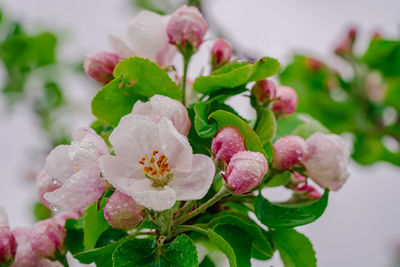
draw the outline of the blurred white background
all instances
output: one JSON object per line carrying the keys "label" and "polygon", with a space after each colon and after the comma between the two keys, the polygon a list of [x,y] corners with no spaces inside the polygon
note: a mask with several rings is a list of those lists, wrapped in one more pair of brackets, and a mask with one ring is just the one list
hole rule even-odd
{"label": "blurred white background", "polygon": [[[205,0],[205,6],[210,22],[218,24],[231,39],[251,54],[270,56],[275,57],[285,64],[296,51],[310,52],[314,55],[327,60],[333,60],[331,52],[335,43],[348,25],[356,25],[360,31],[359,51],[363,50],[373,31],[379,30],[387,37],[400,37],[400,0],[324,0],[289,0],[283,1],[261,0]],[[352,164],[351,169],[351,177],[341,191],[331,194],[327,211],[317,222],[298,229],[308,236],[313,243],[317,254],[318,266],[326,267],[349,266],[394,266],[400,251],[400,210],[397,206],[400,202],[400,169],[388,164],[379,163],[371,167],[362,167]],[[68,62],[79,60],[90,51],[107,50],[107,34],[111,32],[122,32],[135,13],[127,0],[0,0],[0,6],[7,15],[21,21],[29,30],[46,29],[53,30],[62,35],[61,59]],[[32,215],[30,211],[32,203],[36,200],[35,187],[22,178],[28,170],[27,165],[36,154],[32,151],[41,149],[45,141],[35,124],[37,123],[26,107],[20,106],[11,115],[5,112],[4,102],[0,101],[0,165],[2,172],[0,176],[0,202],[8,211],[11,227],[33,225]],[[89,100],[95,93],[92,82],[68,72],[63,78],[63,84],[70,98],[77,100],[76,108],[89,114]],[[71,117],[65,118],[76,126],[85,126],[93,119],[89,116],[79,116],[71,113]],[[204,48],[191,70],[197,73],[206,59],[207,54]],[[234,100],[240,106],[239,110],[246,116],[251,116],[250,108],[239,98]],[[282,266],[279,257],[275,257],[268,266]],[[267,192],[268,197],[277,198],[281,197],[279,192]],[[0,70],[0,84],[4,77]],[[258,262],[253,266],[265,266]]]}

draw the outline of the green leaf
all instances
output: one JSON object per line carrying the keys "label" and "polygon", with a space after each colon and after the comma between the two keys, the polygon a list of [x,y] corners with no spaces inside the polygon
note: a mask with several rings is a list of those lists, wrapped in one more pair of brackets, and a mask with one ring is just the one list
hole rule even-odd
{"label": "green leaf", "polygon": [[268,187],[275,187],[284,185],[289,181],[291,177],[291,173],[288,171],[282,171],[284,172],[280,172],[274,175],[270,181],[265,185]]}
{"label": "green leaf", "polygon": [[81,218],[77,220],[75,219],[67,219],[64,227],[66,230],[66,238],[65,242],[69,251],[73,254],[83,251],[84,249],[83,238],[84,240],[83,227],[83,218]]}
{"label": "green leaf", "polygon": [[[120,231],[116,236],[118,230],[110,228],[111,232],[107,230],[107,231],[103,233],[99,240],[103,238],[103,243],[105,243],[104,240],[107,239],[107,244],[100,244],[97,241],[97,248],[92,249],[77,253],[77,254],[72,255],[82,263],[89,264],[95,262],[97,267],[112,267],[113,265],[112,259],[112,255],[115,249],[121,244],[127,240],[131,239],[131,236],[126,236],[126,232],[123,236]],[[113,239],[109,236],[112,231]],[[107,233],[108,237],[102,237]]]}
{"label": "green leaf", "polygon": [[312,222],[319,218],[323,213],[327,206],[328,202],[329,191],[330,190],[326,189],[324,194],[319,200],[305,203],[287,204],[283,204],[271,203],[260,194],[257,197],[255,204],[255,213],[259,221],[270,228],[280,229],[281,228],[290,228],[298,226],[307,224]]}
{"label": "green leaf", "polygon": [[330,133],[330,131],[318,121],[312,117],[307,114],[297,113],[282,118],[277,121],[277,133],[274,139],[275,140],[287,135],[296,135],[300,136],[305,139],[307,138],[315,132]]}
{"label": "green leaf", "polygon": [[272,139],[276,132],[276,121],[274,113],[269,109],[265,108],[260,108],[260,109],[258,113],[258,121],[255,130],[261,141],[263,146]]}
{"label": "green leaf", "polygon": [[123,83],[128,84],[133,88],[133,92],[149,98],[156,94],[164,95],[177,100],[182,100],[182,92],[174,81],[172,81],[168,74],[156,64],[147,59],[138,57],[133,57],[122,60],[114,69],[114,76],[120,78]]}
{"label": "green leaf", "polygon": [[199,266],[200,267],[216,267],[216,266],[209,256],[206,255],[201,262]]}
{"label": "green leaf", "polygon": [[255,152],[259,152],[263,154],[263,155],[267,157],[262,144],[259,138],[255,132],[241,119],[235,115],[229,112],[220,110],[212,113],[208,118],[213,118],[216,122],[218,126],[218,130],[225,127],[229,126],[233,126],[237,128],[241,133],[245,140],[247,150]]}
{"label": "green leaf", "polygon": [[294,135],[296,135],[306,139],[311,135],[316,132],[321,132],[327,134],[331,132],[318,121],[310,117],[308,117],[303,119],[304,122],[296,127],[292,133]]}
{"label": "green leaf", "polygon": [[225,254],[228,259],[230,267],[237,267],[236,258],[235,252],[234,251],[230,244],[222,237],[214,231],[213,230],[209,230],[208,233],[209,240],[215,245]]}
{"label": "green leaf", "polygon": [[226,66],[213,73],[209,76],[202,76],[196,79],[193,84],[193,89],[198,92],[204,94],[210,94],[217,91],[222,88],[233,88],[241,86],[253,81],[261,80],[266,78],[275,74],[279,71],[280,67],[279,62],[275,59],[265,57],[253,64],[247,63],[235,63]]}
{"label": "green leaf", "polygon": [[371,42],[366,52],[363,56],[362,59],[370,68],[380,70],[384,75],[389,76],[400,76],[400,41],[396,40],[373,39]]}
{"label": "green leaf", "polygon": [[107,202],[109,197],[112,193],[112,191],[108,191],[102,199],[100,205],[96,202],[89,206],[86,211],[84,215],[84,245],[86,250],[94,248],[98,239],[104,231],[111,227],[109,225],[104,217],[104,213],[103,208]]}
{"label": "green leaf", "polygon": [[114,266],[122,267],[125,266],[145,266],[171,267],[176,266],[189,267],[198,266],[198,260],[196,248],[192,240],[188,236],[181,234],[175,238],[172,242],[165,245],[163,247],[160,251],[161,254],[157,256],[156,241],[145,239],[135,239],[124,242],[115,250],[112,257]]}
{"label": "green leaf", "polygon": [[287,229],[281,230],[270,231],[270,234],[275,242],[279,251],[280,255],[285,267],[316,267],[316,259],[312,244],[304,235],[299,233],[293,229]]}
{"label": "green leaf", "polygon": [[237,266],[244,267],[248,266],[249,267],[251,266],[250,258],[251,259],[252,240],[243,229],[234,225],[230,225],[226,224],[227,225],[218,225],[212,230],[216,233],[226,241],[232,248],[235,254]]}
{"label": "green leaf", "polygon": [[224,215],[226,216],[221,216],[211,220],[209,224],[211,227],[217,225],[230,225],[238,227],[246,232],[246,236],[251,237],[252,241],[252,250],[256,250],[260,254],[268,258],[272,257],[273,253],[273,250],[269,242],[263,234],[264,230],[259,227],[255,222],[251,224],[246,222],[240,218],[232,215]]}
{"label": "green leaf", "polygon": [[100,120],[109,125],[114,127],[118,125],[120,119],[125,115],[131,112],[134,103],[138,100],[146,101],[152,96],[156,94],[164,95],[178,100],[182,98],[182,93],[176,84],[170,78],[166,72],[154,63],[146,59],[137,57],[133,57],[121,61],[116,67],[114,71],[114,75],[115,79],[103,87],[92,100],[92,113]]}
{"label": "green leaf", "polygon": [[44,220],[50,218],[52,214],[51,215],[51,210],[45,206],[45,205],[40,202],[36,202],[33,208],[33,214],[35,218],[36,221]]}
{"label": "green leaf", "polygon": [[116,267],[122,267],[146,266],[150,267],[151,266],[156,266],[156,256],[154,253],[156,246],[156,241],[147,239],[134,239],[125,242],[116,248],[112,256],[113,266]]}
{"label": "green leaf", "polygon": [[91,103],[92,113],[101,121],[111,126],[116,127],[122,117],[130,113],[132,110],[134,103],[138,100],[145,100],[145,98],[139,96],[139,95],[127,92],[126,92],[125,88],[125,84],[120,87],[120,79],[115,79],[106,85],[96,94]]}

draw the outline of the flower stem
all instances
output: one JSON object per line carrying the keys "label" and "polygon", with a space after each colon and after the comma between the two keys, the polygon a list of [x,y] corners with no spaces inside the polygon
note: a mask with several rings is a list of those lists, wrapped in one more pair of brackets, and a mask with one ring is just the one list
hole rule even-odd
{"label": "flower stem", "polygon": [[183,96],[182,101],[183,105],[187,106],[186,105],[186,91],[187,77],[188,69],[190,62],[190,58],[191,60],[192,53],[182,53],[183,57],[184,65],[183,73],[183,77],[181,81],[181,85],[182,95]]}
{"label": "flower stem", "polygon": [[219,200],[224,197],[230,194],[229,190],[223,185],[219,192],[206,202],[204,203],[196,209],[179,218],[172,224],[177,225],[181,224],[190,219],[206,210],[207,208],[213,205]]}

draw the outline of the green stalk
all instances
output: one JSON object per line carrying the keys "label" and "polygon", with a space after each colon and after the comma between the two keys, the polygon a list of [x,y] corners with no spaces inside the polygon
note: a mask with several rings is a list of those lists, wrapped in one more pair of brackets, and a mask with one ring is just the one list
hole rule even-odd
{"label": "green stalk", "polygon": [[196,209],[177,219],[172,223],[175,225],[179,225],[192,218],[206,210],[209,207],[213,205],[219,200],[224,197],[230,194],[229,190],[223,185],[220,191],[216,194],[210,199],[206,202],[204,203]]}
{"label": "green stalk", "polygon": [[190,53],[183,53],[184,68],[183,71],[183,77],[181,81],[181,88],[183,97],[182,99],[182,103],[185,107],[186,105],[186,91],[187,75],[190,62],[190,61],[192,54]]}

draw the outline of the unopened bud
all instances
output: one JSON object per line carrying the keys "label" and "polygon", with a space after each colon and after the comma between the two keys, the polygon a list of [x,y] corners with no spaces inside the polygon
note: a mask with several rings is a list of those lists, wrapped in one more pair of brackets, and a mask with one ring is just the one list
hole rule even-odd
{"label": "unopened bud", "polygon": [[32,248],[39,254],[45,257],[50,257],[54,256],[54,255],[57,250],[62,251],[64,246],[64,242],[66,235],[65,229],[58,222],[55,218],[51,218],[39,222],[35,224],[34,229],[35,233],[35,237],[32,241]]}
{"label": "unopened bud", "polygon": [[212,64],[214,68],[219,67],[229,62],[232,56],[233,51],[231,46],[225,39],[221,38],[219,38],[215,43],[211,51],[212,59]]}
{"label": "unopened bud", "polygon": [[225,177],[229,187],[234,193],[238,194],[242,194],[248,192],[260,183],[262,179],[268,170],[268,166],[267,161],[261,153],[255,152],[246,151],[242,151],[235,154],[232,158],[230,162],[228,167],[227,174]]}
{"label": "unopened bud", "polygon": [[230,127],[225,127],[220,130],[214,137],[212,141],[211,148],[215,159],[222,162],[229,163],[233,155],[241,151],[245,151],[246,149],[245,142],[242,136],[240,131],[235,127],[229,126]]}
{"label": "unopened bud", "polygon": [[279,98],[273,102],[272,105],[272,111],[276,113],[285,114],[291,114],[295,112],[297,106],[298,100],[297,94],[291,87],[283,86],[279,86],[277,89],[277,93],[276,97]]}
{"label": "unopened bud", "polygon": [[346,181],[349,176],[348,169],[350,153],[343,140],[338,135],[332,134],[324,134],[317,131],[306,140],[308,148],[307,153],[303,160],[303,163],[306,168],[305,174],[307,175],[320,186],[334,191],[339,190]]}
{"label": "unopened bud", "polygon": [[282,170],[287,169],[295,165],[301,161],[307,152],[307,145],[304,139],[298,136],[288,135],[290,136],[285,136],[279,139],[275,142],[273,146],[274,150],[274,154],[272,160],[272,167],[278,170]]}
{"label": "unopened bud", "polygon": [[355,28],[350,28],[348,31],[346,36],[342,40],[336,47],[334,52],[338,55],[348,55],[352,54],[356,36],[357,33]]}
{"label": "unopened bud", "polygon": [[178,9],[172,14],[170,19],[167,25],[167,33],[170,43],[176,45],[184,50],[188,45],[192,48],[196,49],[200,46],[203,41],[203,38],[207,31],[208,25],[202,15],[196,7],[184,5]]}
{"label": "unopened bud", "polygon": [[9,266],[10,263],[14,260],[16,252],[17,245],[16,240],[13,234],[8,225],[7,215],[3,207],[0,207],[0,265],[3,266]]}
{"label": "unopened bud", "polygon": [[99,83],[104,85],[113,80],[113,73],[115,66],[120,62],[120,57],[116,54],[108,52],[102,51],[104,52],[96,52],[88,55],[84,62],[84,69],[87,75],[91,78]]}
{"label": "unopened bud", "polygon": [[142,213],[144,209],[141,205],[137,204],[135,200],[131,197],[117,190],[111,195],[108,201],[104,208],[104,217],[112,227],[119,229],[126,229],[126,230],[134,228],[137,224],[143,220],[143,216]]}
{"label": "unopened bud", "polygon": [[270,80],[267,79],[256,82],[252,89],[252,95],[257,99],[259,103],[263,104],[275,98],[277,93],[277,88],[273,82]]}

